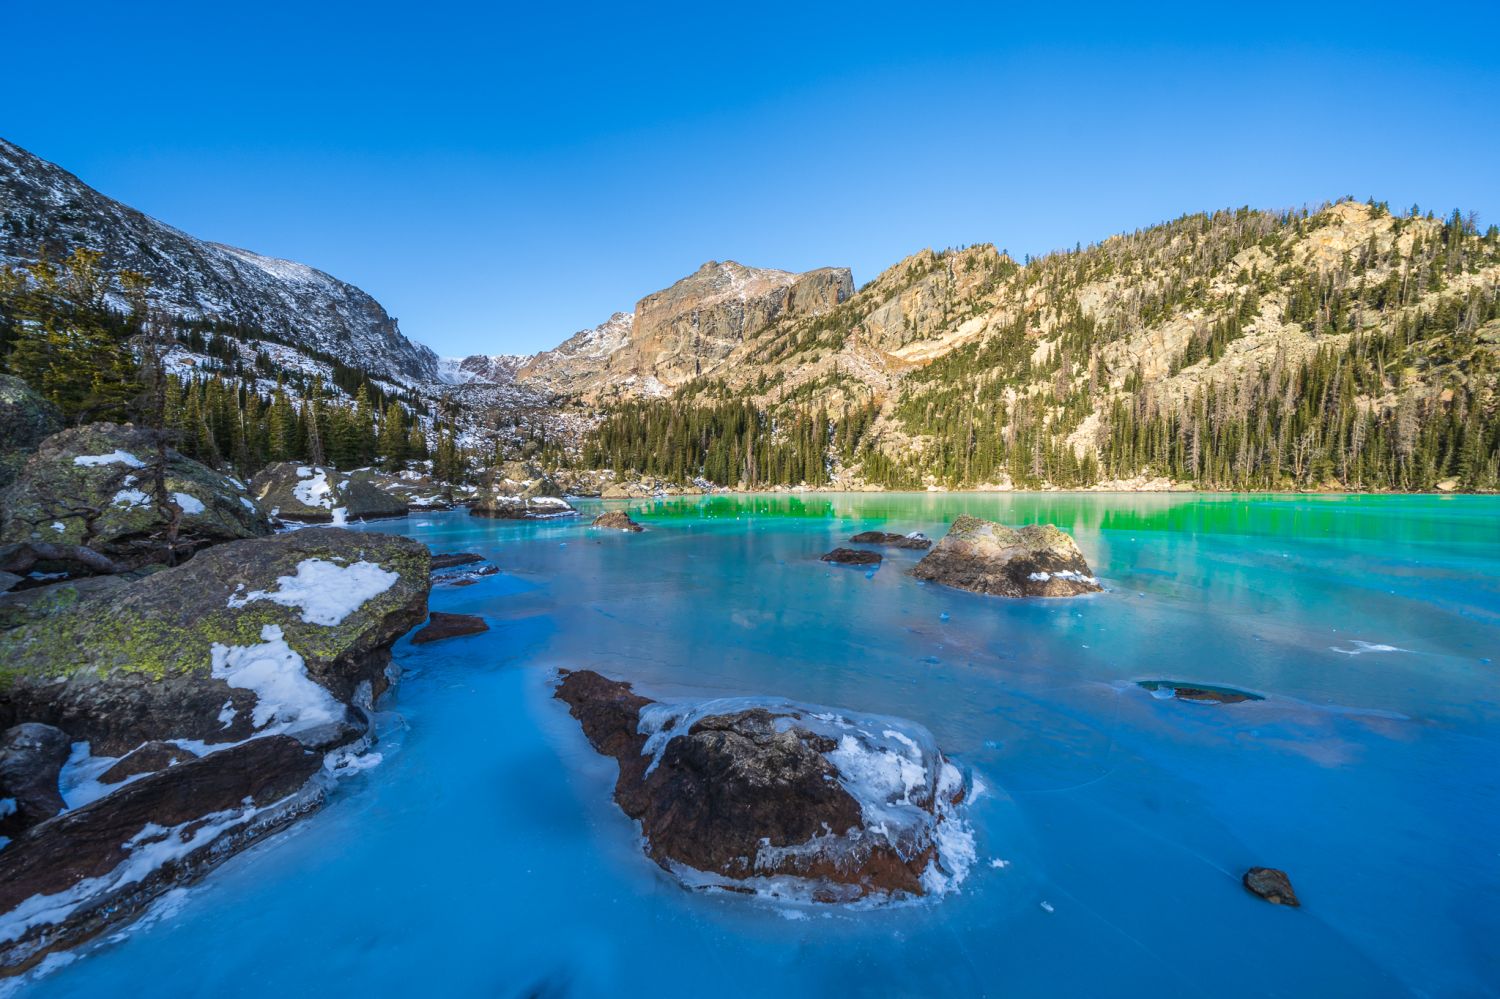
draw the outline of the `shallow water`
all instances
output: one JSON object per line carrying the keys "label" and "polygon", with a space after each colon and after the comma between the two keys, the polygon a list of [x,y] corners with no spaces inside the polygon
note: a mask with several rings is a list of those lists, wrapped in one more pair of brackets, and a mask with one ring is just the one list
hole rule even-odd
{"label": "shallow water", "polygon": [[[723,497],[629,503],[648,532],[632,536],[588,529],[597,501],[575,522],[510,523],[444,513],[370,527],[412,534],[439,551],[479,550],[503,569],[469,588],[435,587],[432,608],[487,616],[490,633],[421,647],[399,642],[395,656],[407,673],[387,720],[380,765],[344,782],[325,811],[229,863],[124,935],[25,989],[28,996],[509,995],[583,996],[822,995],[1500,995],[1500,500],[1470,497],[1246,497],[1170,495],[872,495]],[[909,719],[929,728],[948,755],[989,787],[971,809],[980,859],[958,892],[937,901],[866,911],[789,907],[745,897],[687,892],[642,855],[636,830],[609,801],[615,763],[594,754],[548,685],[556,666],[597,668],[655,696],[772,695]],[[1072,532],[1108,592],[1067,601],[1005,601],[919,584],[903,572],[921,553],[891,551],[876,573],[818,563],[817,556],[858,529],[940,532],[961,511],[1016,524],[1049,520]],[[1243,688],[1266,699],[1222,706],[1163,700],[1133,685],[1144,678]],[[1251,864],[1286,868],[1304,904],[1295,911],[1248,896],[1237,878]]]}

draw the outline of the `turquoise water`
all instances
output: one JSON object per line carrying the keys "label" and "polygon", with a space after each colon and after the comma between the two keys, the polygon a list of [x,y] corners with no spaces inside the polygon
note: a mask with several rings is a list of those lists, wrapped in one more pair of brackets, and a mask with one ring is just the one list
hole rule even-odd
{"label": "turquoise water", "polygon": [[[487,616],[489,634],[395,652],[407,675],[391,708],[379,766],[344,783],[323,813],[232,861],[142,925],[27,989],[35,997],[340,995],[629,996],[1498,995],[1500,983],[1500,500],[1469,497],[1268,497],[1043,494],[1039,495],[809,495],[648,501],[628,504],[649,532],[636,536],[590,531],[591,502],[578,522],[507,523],[445,513],[371,528],[409,533],[440,551],[479,550],[503,570],[469,588],[435,588],[432,608]],[[774,695],[915,720],[991,789],[972,808],[980,859],[956,896],[883,910],[791,909],[750,898],[687,892],[642,856],[636,830],[609,801],[615,763],[595,755],[548,686],[551,669],[592,666],[655,696]],[[1072,532],[1109,591],[1070,601],[1003,601],[919,584],[903,571],[920,553],[892,552],[875,574],[820,564],[816,557],[858,529],[922,530],[936,537],[960,511],[1013,523],[1051,521]],[[1156,699],[1131,681],[1156,677],[1244,688],[1267,699],[1222,707]],[[1286,868],[1305,907],[1278,909],[1245,894],[1237,878],[1251,864]]]}

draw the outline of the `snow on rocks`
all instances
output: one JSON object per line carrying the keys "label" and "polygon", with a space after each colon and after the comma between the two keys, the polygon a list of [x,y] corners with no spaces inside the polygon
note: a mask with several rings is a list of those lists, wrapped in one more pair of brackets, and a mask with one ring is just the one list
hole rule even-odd
{"label": "snow on rocks", "polygon": [[294,575],[278,577],[276,591],[255,590],[242,596],[231,595],[226,606],[236,609],[256,600],[265,600],[301,609],[303,622],[336,626],[370,599],[388,590],[399,578],[397,573],[385,570],[375,563],[361,561],[346,566],[316,558],[300,562]]}
{"label": "snow on rocks", "polygon": [[73,465],[83,467],[95,467],[110,464],[122,464],[132,468],[143,468],[145,463],[129,452],[118,449],[107,454],[91,455],[81,455],[73,457]]}

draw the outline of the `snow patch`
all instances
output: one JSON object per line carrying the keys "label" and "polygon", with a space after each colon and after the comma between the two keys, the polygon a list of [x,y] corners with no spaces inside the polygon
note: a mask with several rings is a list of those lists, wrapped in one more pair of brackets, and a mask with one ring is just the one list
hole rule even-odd
{"label": "snow patch", "polygon": [[131,453],[119,450],[106,454],[77,456],[72,460],[75,466],[93,467],[109,464],[123,464],[133,468],[144,468],[144,463]]}
{"label": "snow patch", "polygon": [[345,567],[316,557],[299,562],[295,575],[278,577],[276,591],[253,591],[241,597],[237,593],[229,597],[227,607],[235,609],[257,600],[266,600],[286,606],[301,608],[303,622],[330,626],[337,625],[369,600],[390,589],[400,576],[371,562],[361,561]]}
{"label": "snow patch", "polygon": [[172,495],[173,499],[185,514],[191,515],[202,514],[206,509],[204,503],[193,495],[175,491]]}
{"label": "snow patch", "polygon": [[273,722],[283,727],[282,731],[307,728],[342,719],[345,711],[329,693],[308,676],[304,659],[286,643],[282,630],[278,625],[267,624],[261,630],[262,645],[230,646],[215,642],[212,647],[212,677],[225,680],[231,687],[252,690],[257,700],[252,717],[255,728],[260,729]]}

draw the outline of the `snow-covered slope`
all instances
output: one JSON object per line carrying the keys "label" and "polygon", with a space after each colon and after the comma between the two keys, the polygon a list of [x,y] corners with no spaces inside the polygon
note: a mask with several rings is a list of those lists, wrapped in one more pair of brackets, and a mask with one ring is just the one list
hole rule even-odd
{"label": "snow-covered slope", "polygon": [[514,382],[519,369],[532,360],[534,355],[472,355],[462,358],[439,358],[436,376],[440,382],[450,385],[482,384],[508,384]]}
{"label": "snow-covered slope", "polygon": [[257,328],[269,335],[331,355],[348,364],[407,384],[438,380],[438,359],[431,349],[408,340],[378,302],[363,291],[312,267],[198,239],[93,190],[73,175],[0,138],[0,264],[23,264],[35,260],[42,246],[60,256],[80,246],[103,252],[105,268],[143,272],[152,278],[151,296],[157,305],[180,317],[221,321]]}

